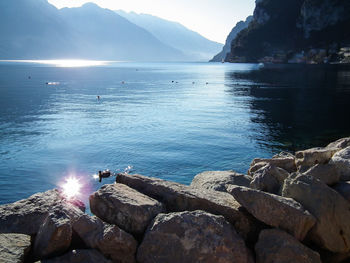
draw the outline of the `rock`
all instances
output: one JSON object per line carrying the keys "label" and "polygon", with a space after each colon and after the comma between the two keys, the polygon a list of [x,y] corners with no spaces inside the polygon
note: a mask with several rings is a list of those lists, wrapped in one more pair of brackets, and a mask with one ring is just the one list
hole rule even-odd
{"label": "rock", "polygon": [[165,205],[168,212],[175,212],[201,210],[218,215],[222,215],[232,224],[233,224],[238,233],[246,240],[255,238],[257,229],[256,224],[258,223],[249,214],[244,211],[239,203],[228,193],[207,190],[205,189],[197,189],[184,185],[155,178],[152,178],[140,175],[121,174],[117,176],[117,182],[125,184],[161,202]]}
{"label": "rock", "polygon": [[78,220],[74,222],[73,229],[89,248],[94,248],[99,250],[105,257],[110,258],[115,262],[122,263],[130,263],[135,262],[135,258],[137,245],[137,241],[133,237],[133,236],[125,232],[116,226],[105,223],[96,217],[92,217],[84,213]]}
{"label": "rock", "polygon": [[280,152],[280,153],[275,155],[272,157],[273,159],[280,158],[295,158],[295,157],[292,153],[286,152],[282,151],[284,152]]}
{"label": "rock", "polygon": [[339,150],[344,149],[350,146],[350,137],[345,137],[347,138],[343,138],[331,143],[328,146],[327,144],[327,148],[335,148]]}
{"label": "rock", "polygon": [[0,234],[0,262],[5,263],[19,263],[24,262],[24,261],[30,250],[31,246],[31,237],[27,235],[21,234],[16,234],[10,233],[8,234]]}
{"label": "rock", "polygon": [[54,258],[45,260],[42,260],[41,263],[98,263],[112,263],[112,261],[105,258],[101,253],[96,250],[92,249],[76,249],[78,250],[73,250],[59,257]]}
{"label": "rock", "polygon": [[71,243],[72,237],[72,228],[71,224],[70,219],[64,211],[55,211],[50,213],[44,221],[39,230],[36,236],[34,244],[34,254],[36,258],[46,258],[52,256],[56,256],[66,251],[69,247]]}
{"label": "rock", "polygon": [[320,256],[318,253],[310,249],[302,244],[296,239],[292,236],[288,234],[283,231],[276,229],[268,229],[261,231],[258,242],[255,246],[256,258],[256,262],[261,263],[269,263],[273,262],[284,263],[321,263]]}
{"label": "rock", "polygon": [[0,233],[19,233],[31,235],[35,235],[49,214],[49,211],[58,210],[64,211],[68,213],[75,214],[81,212],[82,207],[82,203],[75,199],[66,199],[59,190],[55,189],[42,193],[38,193],[33,195],[26,199],[18,201],[14,203],[4,205],[0,205]]}
{"label": "rock", "polygon": [[249,176],[237,173],[233,171],[207,171],[196,175],[192,181],[191,187],[201,189],[201,188],[205,189],[218,191],[225,192],[228,185],[234,185],[250,187],[249,186],[251,179]]}
{"label": "rock", "polygon": [[253,174],[253,179],[250,184],[251,188],[263,191],[277,194],[278,192],[279,194],[280,189],[283,184],[284,180],[289,176],[289,173],[283,169],[270,164],[267,164],[255,172]]}
{"label": "rock", "polygon": [[304,172],[310,168],[311,167],[317,164],[325,164],[329,162],[333,155],[337,152],[337,148],[325,148],[317,147],[319,148],[314,148],[302,151],[300,151],[296,152],[296,158],[295,162],[299,172]]}
{"label": "rock", "polygon": [[350,204],[338,193],[324,183],[310,176],[299,175],[294,178],[290,178],[286,179],[283,187],[282,194],[283,196],[292,198],[302,204],[304,208],[308,210],[316,219],[316,224],[310,231],[309,236],[312,241],[320,247],[336,253],[344,253],[350,251],[350,224],[348,223],[350,216]]}
{"label": "rock", "polygon": [[189,212],[185,212],[166,214],[159,214],[154,220],[148,229],[137,253],[137,259],[139,263],[158,262],[176,263],[181,262],[206,262],[210,263],[215,262],[221,263],[230,262],[244,263],[253,261],[249,251],[246,247],[243,240],[236,232],[232,226],[221,216],[217,216],[201,211],[195,211]]}
{"label": "rock", "polygon": [[337,191],[340,194],[349,202],[350,202],[350,181],[346,181],[348,182],[340,182],[333,186],[333,189]]}
{"label": "rock", "polygon": [[313,226],[315,223],[315,218],[297,202],[290,198],[286,198],[276,195],[244,187],[232,186],[227,189],[243,207],[256,218],[268,225],[285,230],[299,240],[303,240],[308,232]]}
{"label": "rock", "polygon": [[334,155],[330,161],[330,162],[328,163],[333,164],[336,166],[340,173],[341,180],[346,181],[350,181],[350,146],[342,150],[341,150],[334,154]]}
{"label": "rock", "polygon": [[318,164],[314,166],[313,166],[305,172],[302,174],[312,176],[328,185],[333,185],[340,181],[340,173],[336,165],[332,164]]}
{"label": "rock", "polygon": [[267,164],[273,165],[275,166],[283,169],[290,173],[296,171],[295,160],[296,159],[292,156],[287,156],[283,157],[279,157],[277,158],[267,159],[255,158],[252,162],[249,169],[248,174],[251,175],[256,171],[261,168]]}
{"label": "rock", "polygon": [[90,201],[90,207],[92,212],[104,221],[109,223],[118,225],[121,228],[130,233],[137,234],[143,234],[149,224],[156,215],[164,211],[164,208],[162,204],[156,200],[145,195],[123,184],[114,184],[112,185],[104,185],[96,192],[91,195],[89,199]]}

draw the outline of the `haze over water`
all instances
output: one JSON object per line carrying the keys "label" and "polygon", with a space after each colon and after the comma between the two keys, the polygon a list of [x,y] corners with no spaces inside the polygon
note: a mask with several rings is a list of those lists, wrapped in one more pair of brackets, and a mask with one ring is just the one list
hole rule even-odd
{"label": "haze over water", "polygon": [[[33,193],[57,187],[70,173],[78,176],[85,184],[84,199],[101,185],[91,176],[99,170],[108,168],[113,171],[122,171],[128,166],[134,166],[132,172],[188,184],[196,174],[206,170],[235,170],[242,173],[246,172],[252,159],[256,157],[269,157],[283,150],[294,151],[308,147],[324,145],[335,139],[349,135],[350,130],[348,102],[350,98],[350,72],[347,68],[315,66],[276,66],[272,68],[261,68],[255,64],[165,63],[90,63],[87,68],[79,64],[39,61],[16,62],[2,61],[0,67],[0,204],[12,202],[27,197]],[[102,183],[112,183],[115,178],[104,179]]]}

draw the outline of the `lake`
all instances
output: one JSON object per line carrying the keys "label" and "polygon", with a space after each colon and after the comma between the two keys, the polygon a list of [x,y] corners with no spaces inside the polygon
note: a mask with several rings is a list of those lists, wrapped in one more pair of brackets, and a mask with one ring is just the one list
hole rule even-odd
{"label": "lake", "polygon": [[[350,68],[343,66],[279,66],[250,64],[194,63],[128,63],[124,62],[78,63],[69,63],[38,61],[1,61],[0,69],[0,204],[16,201],[38,192],[61,186],[67,176],[76,176],[84,185],[81,198],[86,202],[89,194],[102,186],[93,176],[98,170],[109,169],[114,172],[127,171],[188,184],[197,173],[208,170],[234,170],[242,173],[246,172],[254,157],[269,157],[281,151],[295,151],[309,147],[326,145],[333,140],[350,135]],[[115,178],[107,178],[102,183],[112,183]]]}

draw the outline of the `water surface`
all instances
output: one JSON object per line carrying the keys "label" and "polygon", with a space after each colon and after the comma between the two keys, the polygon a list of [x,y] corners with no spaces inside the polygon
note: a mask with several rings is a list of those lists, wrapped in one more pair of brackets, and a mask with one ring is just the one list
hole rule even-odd
{"label": "water surface", "polygon": [[[292,151],[314,146],[324,145],[333,140],[350,134],[350,125],[348,118],[350,111],[350,71],[346,67],[334,66],[270,66],[262,68],[255,64],[187,63],[104,63],[82,67],[78,63],[74,67],[52,63],[16,62],[2,61],[0,68],[0,204],[16,201],[39,191],[43,191],[59,186],[68,175],[78,176],[85,185],[83,199],[101,185],[91,176],[99,170],[108,168],[114,171],[122,171],[129,165],[133,166],[133,172],[188,184],[196,174],[206,170],[234,170],[245,173],[254,157],[270,157],[281,150]],[[103,183],[114,182],[111,177]]]}

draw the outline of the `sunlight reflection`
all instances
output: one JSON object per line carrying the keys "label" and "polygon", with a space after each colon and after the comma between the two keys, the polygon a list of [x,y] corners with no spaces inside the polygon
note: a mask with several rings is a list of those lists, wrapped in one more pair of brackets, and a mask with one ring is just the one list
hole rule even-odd
{"label": "sunlight reflection", "polygon": [[30,63],[35,63],[48,65],[52,65],[58,67],[84,67],[97,66],[101,66],[106,65],[112,62],[118,62],[116,61],[104,61],[90,60],[70,59],[64,59],[60,60],[0,60],[0,61],[5,62],[9,62]]}
{"label": "sunlight reflection", "polygon": [[76,196],[80,194],[80,190],[82,186],[78,179],[74,177],[70,177],[65,180],[66,182],[63,186],[62,184],[63,193],[69,198],[75,197]]}

